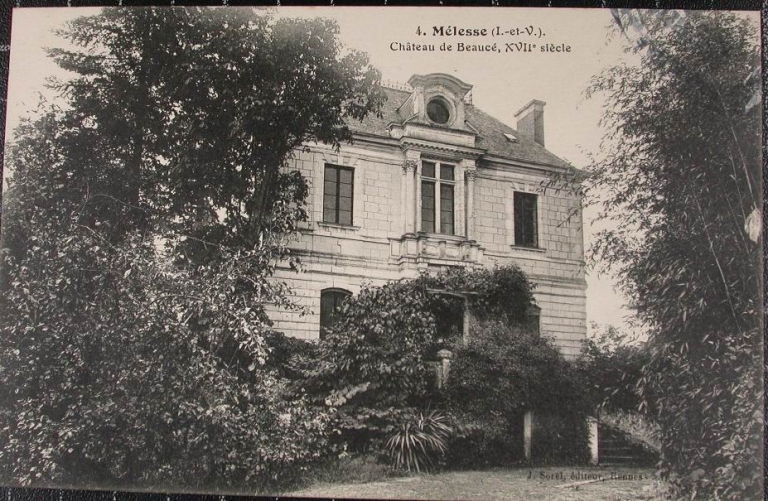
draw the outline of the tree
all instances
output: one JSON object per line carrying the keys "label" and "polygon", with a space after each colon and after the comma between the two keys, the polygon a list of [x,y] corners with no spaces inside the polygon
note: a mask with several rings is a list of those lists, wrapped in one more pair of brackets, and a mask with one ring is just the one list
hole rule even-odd
{"label": "tree", "polygon": [[[337,145],[352,138],[347,122],[377,111],[384,97],[376,85],[380,73],[368,65],[366,54],[345,50],[336,38],[338,27],[327,19],[274,19],[253,9],[129,9],[117,8],[74,20],[58,34],[75,46],[77,50],[49,49],[50,54],[63,69],[74,72],[75,77],[52,85],[68,99],[68,109],[60,117],[60,141],[74,148],[67,158],[73,165],[62,166],[62,172],[71,177],[76,172],[82,181],[69,180],[68,188],[76,198],[89,193],[88,212],[100,214],[115,210],[115,221],[108,221],[116,234],[138,221],[151,226],[161,225],[205,241],[230,245],[252,245],[259,240],[262,229],[271,229],[268,209],[275,206],[280,170],[293,151],[309,140]],[[130,211],[118,211],[112,206],[114,197],[126,204]]]}
{"label": "tree", "polygon": [[649,360],[640,379],[641,405],[660,424],[663,459],[662,468],[675,496],[714,499],[745,499],[760,496],[762,473],[760,469],[762,414],[761,366],[760,242],[747,233],[761,209],[760,117],[754,96],[759,96],[759,59],[755,25],[736,14],[716,12],[652,12],[614,11],[618,32],[625,35],[626,48],[640,58],[640,65],[620,64],[595,77],[588,93],[606,96],[604,155],[587,169],[586,194],[594,201],[602,195],[602,217],[612,221],[614,227],[598,234],[591,256],[614,271],[648,333]]}
{"label": "tree", "polygon": [[13,174],[6,194],[0,262],[0,441],[0,473],[7,482],[205,489],[267,489],[275,480],[288,481],[297,467],[327,452],[329,414],[308,407],[302,396],[285,397],[284,385],[269,358],[270,323],[263,306],[268,303],[293,308],[286,286],[270,279],[278,261],[287,257],[287,241],[305,218],[306,183],[298,172],[283,173],[292,152],[307,140],[338,144],[352,138],[346,123],[376,111],[382,100],[376,85],[379,76],[362,54],[344,51],[336,38],[339,29],[330,21],[275,19],[251,9],[118,9],[75,20],[60,34],[79,48],[49,51],[61,67],[75,73],[73,79],[53,84],[61,93],[56,104],[43,106],[37,117],[21,124],[8,154]]}

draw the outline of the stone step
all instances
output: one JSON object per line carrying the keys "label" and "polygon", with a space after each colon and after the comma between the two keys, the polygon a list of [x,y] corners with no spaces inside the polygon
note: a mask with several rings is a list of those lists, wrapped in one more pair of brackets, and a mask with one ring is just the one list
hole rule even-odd
{"label": "stone step", "polygon": [[618,430],[602,424],[599,428],[599,440],[598,444],[599,454],[599,464],[605,466],[625,466],[647,464],[652,461],[652,456],[649,456],[649,451],[645,450],[642,445],[633,441],[630,436]]}
{"label": "stone step", "polygon": [[599,441],[601,445],[605,446],[618,445],[625,444],[627,440],[621,439],[606,439],[600,438]]}

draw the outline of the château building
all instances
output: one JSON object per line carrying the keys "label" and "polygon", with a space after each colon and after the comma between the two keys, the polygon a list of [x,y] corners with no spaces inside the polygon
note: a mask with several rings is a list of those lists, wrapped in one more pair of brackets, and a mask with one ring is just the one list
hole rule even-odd
{"label": "ch\u00e2teau building", "polygon": [[511,263],[519,265],[535,284],[541,334],[553,337],[565,356],[577,356],[586,333],[584,250],[579,197],[542,187],[552,174],[573,168],[545,148],[544,125],[544,101],[532,100],[515,114],[515,129],[471,104],[471,85],[447,74],[413,75],[407,86],[385,88],[387,99],[380,117],[370,116],[362,122],[349,123],[354,133],[354,144],[342,145],[340,151],[321,144],[309,144],[305,151],[297,151],[289,168],[299,170],[310,183],[309,219],[292,251],[303,262],[304,272],[280,268],[275,277],[288,283],[312,314],[305,315],[272,309],[270,315],[279,331],[305,339],[319,338],[323,327],[332,323],[336,304],[347,295],[356,294],[364,283],[377,285],[445,267],[491,267]]}

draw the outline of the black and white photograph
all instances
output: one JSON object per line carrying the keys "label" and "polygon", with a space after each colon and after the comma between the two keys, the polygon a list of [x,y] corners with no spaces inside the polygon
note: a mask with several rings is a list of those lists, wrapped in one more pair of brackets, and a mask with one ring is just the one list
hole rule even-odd
{"label": "black and white photograph", "polygon": [[759,500],[764,488],[762,84],[759,11],[438,7],[126,7],[13,8],[0,217],[0,486],[15,487],[330,498],[521,501]]}

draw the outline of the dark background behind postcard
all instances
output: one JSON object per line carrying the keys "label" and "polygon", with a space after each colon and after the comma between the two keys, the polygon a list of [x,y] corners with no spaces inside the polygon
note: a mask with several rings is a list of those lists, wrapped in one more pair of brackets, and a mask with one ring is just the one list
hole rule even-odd
{"label": "dark background behind postcard", "polygon": [[[5,122],[12,14],[13,7],[48,7],[141,6],[251,6],[385,6],[389,7],[404,6],[464,6],[498,8],[512,7],[585,8],[622,8],[728,10],[761,10],[763,81],[763,96],[768,95],[766,68],[768,64],[768,7],[760,0],[546,0],[528,0],[508,1],[498,0],[476,1],[440,0],[414,1],[397,0],[363,1],[301,1],[283,0],[269,1],[227,0],[218,1],[204,0],[169,0],[165,2],[146,0],[0,0],[0,117],[0,143],[4,152]],[[308,499],[304,498],[289,498],[146,493],[76,490],[6,488],[0,488],[0,501],[167,501],[219,501],[261,499]],[[766,174],[765,161],[768,156],[768,128],[766,99],[763,97],[763,149],[764,175]],[[765,289],[768,276],[764,268],[764,298],[768,296]],[[2,179],[3,156],[0,156],[0,179]],[[764,184],[764,200],[768,200],[768,192]],[[764,497],[768,500],[768,483]],[[763,451],[768,459],[768,447]],[[763,224],[764,240],[767,232]],[[764,472],[768,475],[764,460]],[[764,201],[764,218],[766,206]]]}

